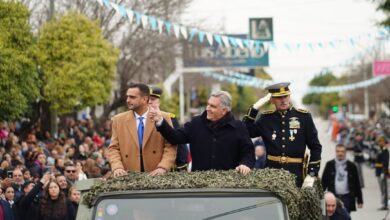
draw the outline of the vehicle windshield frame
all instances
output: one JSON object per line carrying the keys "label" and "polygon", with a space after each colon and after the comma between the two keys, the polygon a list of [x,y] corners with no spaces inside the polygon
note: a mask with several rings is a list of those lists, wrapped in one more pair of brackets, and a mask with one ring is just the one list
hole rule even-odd
{"label": "vehicle windshield frame", "polygon": [[122,191],[102,193],[94,200],[93,205],[92,216],[96,216],[97,208],[97,204],[104,200],[111,199],[139,199],[162,198],[201,198],[210,197],[219,198],[224,197],[228,198],[237,197],[272,197],[280,201],[283,209],[283,215],[284,219],[289,219],[287,207],[281,198],[281,197],[274,193],[266,190],[258,189],[241,189],[219,188],[200,188],[195,189],[175,189],[153,190],[140,190]]}

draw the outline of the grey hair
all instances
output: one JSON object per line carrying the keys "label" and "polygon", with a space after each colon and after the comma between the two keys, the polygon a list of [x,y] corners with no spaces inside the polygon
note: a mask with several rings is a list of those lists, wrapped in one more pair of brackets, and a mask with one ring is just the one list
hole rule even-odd
{"label": "grey hair", "polygon": [[226,91],[216,91],[211,93],[210,97],[216,97],[220,98],[221,103],[222,107],[225,107],[229,110],[227,111],[231,111],[232,105],[232,99],[230,94]]}

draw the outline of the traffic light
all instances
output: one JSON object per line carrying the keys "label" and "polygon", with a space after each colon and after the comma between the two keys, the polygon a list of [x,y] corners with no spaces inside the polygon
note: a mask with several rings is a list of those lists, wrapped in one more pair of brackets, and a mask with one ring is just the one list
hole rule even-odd
{"label": "traffic light", "polygon": [[332,106],[332,111],[335,113],[339,112],[337,111],[339,110],[337,105],[333,105],[335,106]]}

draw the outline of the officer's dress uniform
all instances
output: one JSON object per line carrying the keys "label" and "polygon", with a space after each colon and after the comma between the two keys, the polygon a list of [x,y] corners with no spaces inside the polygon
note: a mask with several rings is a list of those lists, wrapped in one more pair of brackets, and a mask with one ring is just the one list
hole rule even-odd
{"label": "officer's dress uniform", "polygon": [[[267,155],[267,159],[266,166],[270,168],[284,169],[289,171],[297,176],[297,186],[301,187],[306,171],[305,157],[306,145],[310,150],[310,158],[307,172],[313,176],[318,176],[320,165],[322,147],[318,139],[317,131],[310,113],[306,110],[301,109],[297,109],[291,106],[288,110],[282,112],[280,111],[271,111],[263,112],[257,120],[254,121],[259,111],[251,107],[243,120],[252,138],[261,136],[266,147]],[[271,93],[275,91],[270,90]],[[282,92],[279,94],[286,94]]]}
{"label": "officer's dress uniform", "polygon": [[382,206],[381,209],[386,210],[388,209],[388,190],[387,179],[389,163],[389,152],[387,148],[385,147],[380,147],[375,163],[375,172],[378,179],[379,186],[380,186]]}

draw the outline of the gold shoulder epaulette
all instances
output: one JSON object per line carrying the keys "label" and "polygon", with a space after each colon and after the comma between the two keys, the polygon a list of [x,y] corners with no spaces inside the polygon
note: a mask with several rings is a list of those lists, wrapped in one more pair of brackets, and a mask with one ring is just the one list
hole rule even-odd
{"label": "gold shoulder epaulette", "polygon": [[176,117],[175,114],[171,113],[168,113],[170,117],[171,118],[175,118]]}
{"label": "gold shoulder epaulette", "polygon": [[260,114],[271,114],[275,112],[275,110],[267,110],[269,111],[265,111]]}
{"label": "gold shoulder epaulette", "polygon": [[301,108],[300,108],[295,109],[299,112],[304,113],[309,113],[309,111],[305,109]]}

